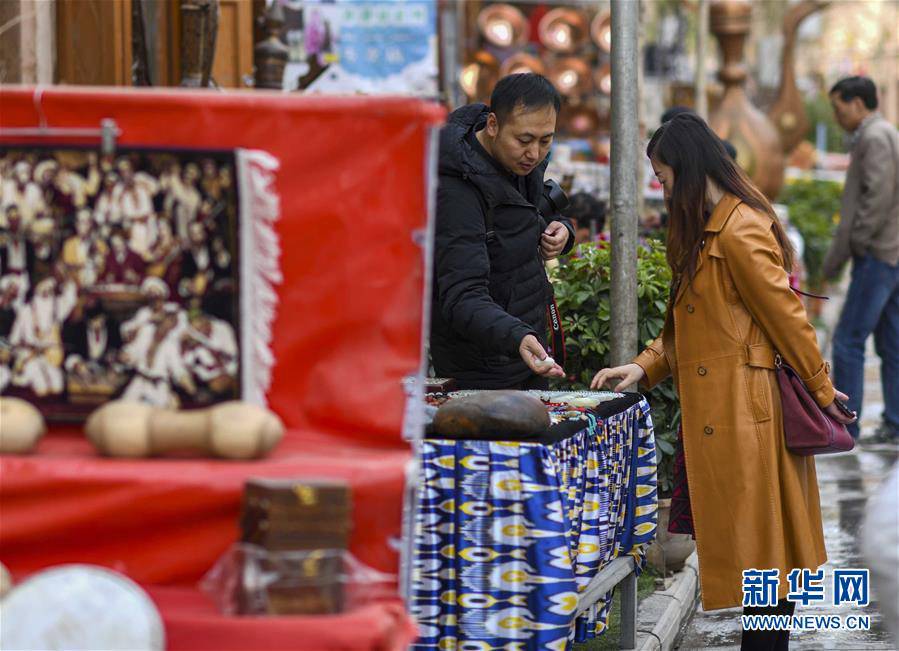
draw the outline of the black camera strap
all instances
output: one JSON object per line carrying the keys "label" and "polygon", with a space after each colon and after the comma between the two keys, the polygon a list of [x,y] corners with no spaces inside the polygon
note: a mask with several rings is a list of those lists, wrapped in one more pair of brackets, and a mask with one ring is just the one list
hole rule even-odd
{"label": "black camera strap", "polygon": [[564,368],[566,360],[566,352],[564,334],[562,326],[561,319],[555,299],[552,297],[547,304],[547,319],[552,337],[550,344],[550,354],[559,366]]}
{"label": "black camera strap", "polygon": [[479,196],[481,200],[483,208],[484,208],[486,236],[486,243],[489,245],[495,242],[496,238],[494,227],[494,207],[487,204],[486,200],[479,190]]}

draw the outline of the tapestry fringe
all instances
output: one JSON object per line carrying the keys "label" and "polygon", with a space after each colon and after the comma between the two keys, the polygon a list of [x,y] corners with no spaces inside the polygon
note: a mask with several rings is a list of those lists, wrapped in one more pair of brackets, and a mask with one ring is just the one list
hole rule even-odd
{"label": "tapestry fringe", "polygon": [[280,265],[280,246],[274,226],[280,215],[280,198],[275,188],[276,171],[280,168],[278,160],[264,151],[239,149],[237,155],[240,201],[240,319],[242,360],[241,379],[243,400],[266,406],[265,396],[271,384],[272,371],[275,361],[271,346],[272,338],[272,326],[277,309],[278,297],[274,286],[283,281]]}

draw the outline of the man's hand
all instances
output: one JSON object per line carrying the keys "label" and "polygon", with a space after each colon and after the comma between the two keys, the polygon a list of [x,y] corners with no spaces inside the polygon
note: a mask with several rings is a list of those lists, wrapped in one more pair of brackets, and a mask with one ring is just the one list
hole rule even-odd
{"label": "man's hand", "polygon": [[519,350],[522,359],[529,368],[536,374],[548,377],[565,377],[563,369],[553,360],[547,356],[546,352],[534,335],[529,334],[524,337],[520,343]]}
{"label": "man's hand", "polygon": [[637,383],[645,377],[645,371],[637,364],[632,363],[622,366],[603,369],[596,373],[590,385],[590,389],[602,389],[606,384],[618,379],[614,392],[622,392],[628,387]]}
{"label": "man's hand", "polygon": [[570,234],[565,225],[558,221],[552,221],[546,228],[541,237],[540,249],[542,255],[545,260],[550,260],[556,258],[563,250],[568,240]]}

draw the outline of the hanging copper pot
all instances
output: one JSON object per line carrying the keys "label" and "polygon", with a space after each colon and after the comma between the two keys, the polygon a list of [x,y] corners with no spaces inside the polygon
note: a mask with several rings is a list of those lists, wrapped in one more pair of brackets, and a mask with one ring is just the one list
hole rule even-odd
{"label": "hanging copper pot", "polygon": [[488,98],[499,77],[499,62],[493,55],[485,51],[477,51],[461,71],[459,83],[470,101],[484,100]]}
{"label": "hanging copper pot", "polygon": [[499,3],[488,5],[478,14],[478,26],[481,34],[488,43],[500,48],[522,47],[528,42],[530,30],[529,22],[523,13],[515,7],[508,4]]}
{"label": "hanging copper pot", "polygon": [[552,83],[562,96],[574,96],[583,95],[590,92],[593,88],[592,72],[590,67],[583,59],[575,57],[567,57],[560,60],[553,66],[550,76]]}
{"label": "hanging copper pot", "polygon": [[596,46],[607,53],[611,51],[612,30],[611,27],[611,12],[599,12],[592,21],[590,30],[592,39]]}
{"label": "hanging copper pot", "polygon": [[611,69],[611,64],[606,64],[594,72],[594,82],[597,89],[603,94],[610,95],[612,90]]}
{"label": "hanging copper pot", "polygon": [[563,130],[570,135],[580,137],[591,137],[595,136],[599,128],[601,120],[599,115],[595,108],[589,105],[565,105],[562,110],[562,114],[560,120]]}
{"label": "hanging copper pot", "polygon": [[588,32],[587,22],[582,13],[570,8],[561,7],[550,11],[540,20],[538,30],[540,42],[551,51],[566,54],[574,52],[586,39]]}
{"label": "hanging copper pot", "polygon": [[526,73],[531,72],[546,76],[546,67],[540,59],[534,56],[524,53],[517,53],[504,60],[500,68],[500,77],[504,77],[511,74]]}

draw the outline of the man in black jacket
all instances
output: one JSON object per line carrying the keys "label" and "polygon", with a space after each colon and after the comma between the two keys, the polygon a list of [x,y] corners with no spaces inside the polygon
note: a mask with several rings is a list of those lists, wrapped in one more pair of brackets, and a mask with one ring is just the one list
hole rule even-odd
{"label": "man in black jacket", "polygon": [[532,73],[511,75],[500,80],[491,96],[491,106],[472,104],[453,111],[441,133],[430,348],[436,374],[457,379],[458,388],[500,389],[546,388],[548,377],[564,377],[564,371],[546,354],[547,308],[552,299],[552,288],[545,273],[544,262],[570,250],[575,241],[570,223],[552,220],[548,224],[537,208],[544,190],[545,159],[553,139],[560,102],[559,94],[544,77]]}

